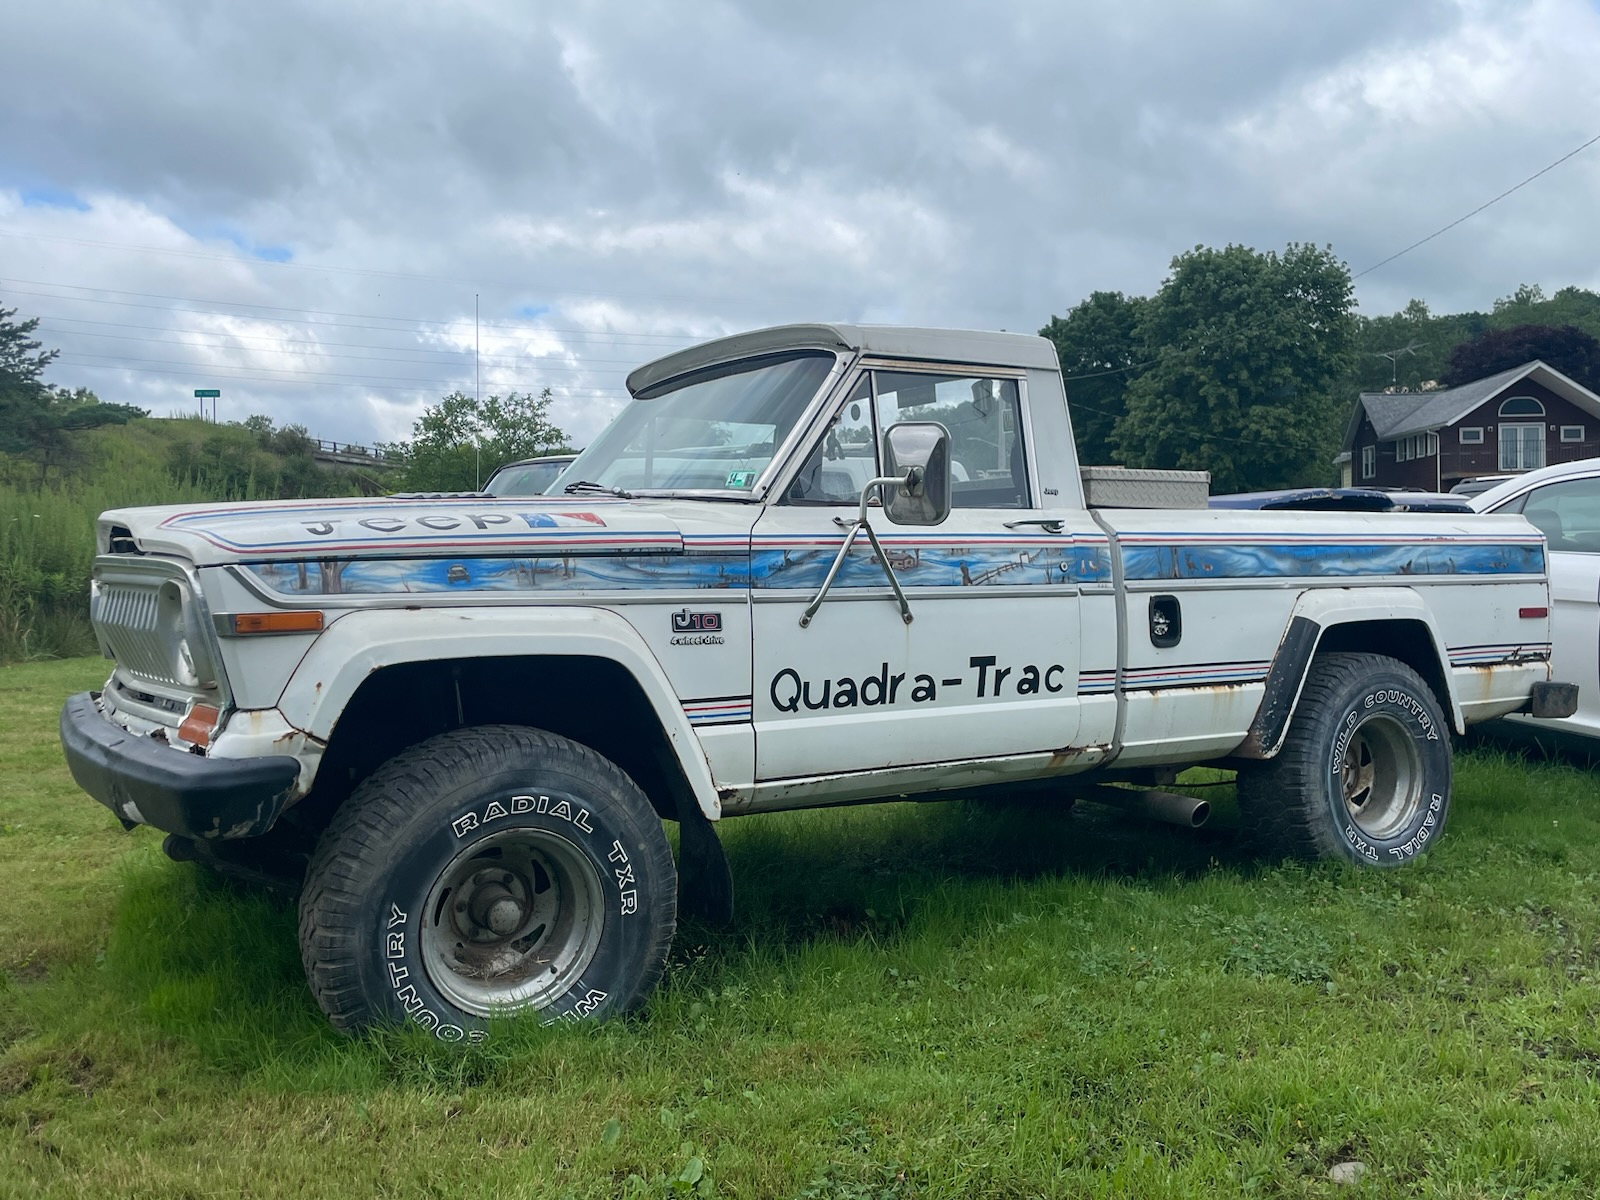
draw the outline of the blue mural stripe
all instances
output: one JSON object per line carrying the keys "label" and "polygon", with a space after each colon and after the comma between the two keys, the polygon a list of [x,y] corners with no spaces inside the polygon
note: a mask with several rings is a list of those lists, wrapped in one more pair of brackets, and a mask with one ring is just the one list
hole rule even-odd
{"label": "blue mural stripe", "polygon": [[541,555],[537,556],[385,559],[338,559],[258,563],[244,567],[265,588],[286,596],[469,593],[587,593],[617,590],[729,589],[744,592],[748,587],[748,558],[742,553],[686,555]]}
{"label": "blue mural stripe", "polygon": [[1544,547],[1541,541],[1398,541],[1386,539],[1355,542],[1297,541],[1250,544],[1189,541],[1163,544],[1131,542],[1123,546],[1124,576],[1130,580],[1258,578],[1262,577],[1429,576],[1513,574],[1539,575],[1545,571]]}
{"label": "blue mural stripe", "polygon": [[[940,541],[883,538],[884,551],[901,585],[911,587],[965,587],[991,585],[1060,585],[1111,579],[1108,545],[1079,544],[1065,538],[1054,541],[1012,539]],[[752,587],[810,589],[821,585],[838,552],[838,538],[827,541],[805,539],[791,546],[769,548],[759,539],[751,556]],[[867,544],[853,548],[835,580],[835,587],[882,587],[886,581]]]}
{"label": "blue mural stripe", "polygon": [[[531,530],[513,537],[539,539],[506,555],[450,557],[461,545],[450,540],[424,546],[428,557],[398,555],[368,558],[320,556],[314,561],[266,561],[247,567],[268,589],[289,595],[363,594],[471,591],[727,588],[812,589],[819,587],[837,555],[838,538],[757,539],[751,551],[745,535],[663,536],[671,545],[661,548],[647,544],[653,533],[617,532],[615,545],[604,532],[564,528]],[[1124,573],[1132,581],[1322,577],[1449,577],[1544,573],[1542,541],[1439,540],[1332,542],[1325,540],[1246,545],[1207,542],[1158,544],[1144,541],[1124,547]],[[954,589],[989,586],[1055,586],[1110,582],[1110,547],[1104,539],[1068,537],[1044,540],[1006,536],[953,539],[883,538],[884,551],[898,580],[906,587]],[[834,584],[839,588],[877,588],[886,582],[865,541],[848,555]],[[494,536],[478,536],[468,548],[485,549]],[[408,548],[410,543],[385,543],[384,550]],[[338,548],[317,542],[320,551]]]}

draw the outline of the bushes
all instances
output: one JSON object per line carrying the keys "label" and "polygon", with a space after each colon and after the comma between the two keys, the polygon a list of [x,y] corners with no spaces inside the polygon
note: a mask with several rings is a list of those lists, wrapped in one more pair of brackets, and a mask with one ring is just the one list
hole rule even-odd
{"label": "bushes", "polygon": [[335,469],[319,467],[312,456],[316,444],[303,426],[292,425],[277,429],[266,416],[254,416],[241,424],[216,425],[189,419],[171,422],[181,428],[167,451],[166,469],[173,480],[194,484],[215,500],[290,498],[351,493],[348,476]]}
{"label": "bushes", "polygon": [[88,621],[88,581],[95,548],[95,523],[100,512],[119,507],[355,494],[352,477],[317,465],[310,456],[311,442],[304,429],[294,426],[276,431],[268,418],[252,418],[253,425],[217,425],[192,418],[147,421],[81,434],[82,464],[57,485],[40,487],[38,471],[29,463],[0,458],[0,662],[95,653],[95,642]]}

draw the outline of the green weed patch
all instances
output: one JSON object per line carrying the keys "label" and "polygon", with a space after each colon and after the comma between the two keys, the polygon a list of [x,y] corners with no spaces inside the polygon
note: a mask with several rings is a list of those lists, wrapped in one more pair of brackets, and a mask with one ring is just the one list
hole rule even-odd
{"label": "green weed patch", "polygon": [[[1002,1197],[1041,1196],[1593,1196],[1600,1178],[1600,789],[1589,772],[1479,750],[1462,759],[1449,832],[1419,865],[1393,873],[1253,861],[1235,845],[1227,788],[1212,789],[1216,827],[1190,834],[1105,810],[898,805],[730,820],[722,828],[740,901],[733,928],[682,927],[663,986],[640,1016],[601,1026],[506,1025],[487,1044],[458,1050],[404,1028],[352,1042],[325,1026],[300,977],[292,907],[164,859],[150,830],[128,833],[71,785],[54,744],[55,713],[65,693],[100,682],[103,663],[75,660],[0,668],[0,995],[0,1190],[23,1195],[501,1196]],[[1369,1168],[1358,1188],[1331,1183],[1328,1168],[1355,1159]]]}

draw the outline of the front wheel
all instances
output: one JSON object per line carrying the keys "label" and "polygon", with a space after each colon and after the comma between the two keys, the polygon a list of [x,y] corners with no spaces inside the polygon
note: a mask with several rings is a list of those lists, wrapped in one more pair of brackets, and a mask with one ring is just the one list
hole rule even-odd
{"label": "front wheel", "polygon": [[412,1020],[446,1041],[478,1040],[488,1018],[532,1012],[545,1021],[617,1014],[640,1004],[661,974],[676,921],[676,874],[661,823],[643,794],[621,770],[586,747],[540,730],[491,725],[443,734],[404,752],[365,781],[334,818],[310,863],[300,911],[301,950],[312,991],[335,1027],[352,1031],[376,1022]]}
{"label": "front wheel", "polygon": [[1442,833],[1450,804],[1452,765],[1448,724],[1432,691],[1410,666],[1382,655],[1339,652],[1319,655],[1312,664],[1285,742],[1276,758],[1239,770],[1238,799],[1245,826],[1267,854],[1306,858],[1340,858],[1367,866],[1395,867],[1411,860]]}

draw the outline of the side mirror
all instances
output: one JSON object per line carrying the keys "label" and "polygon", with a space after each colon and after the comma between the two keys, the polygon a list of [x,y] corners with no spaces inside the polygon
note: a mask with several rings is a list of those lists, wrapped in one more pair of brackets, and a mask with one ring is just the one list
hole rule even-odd
{"label": "side mirror", "polygon": [[885,491],[884,510],[890,522],[903,525],[938,525],[948,517],[951,509],[951,476],[950,433],[938,422],[902,422],[889,428],[884,437],[884,468],[886,477],[897,477],[899,484]]}

